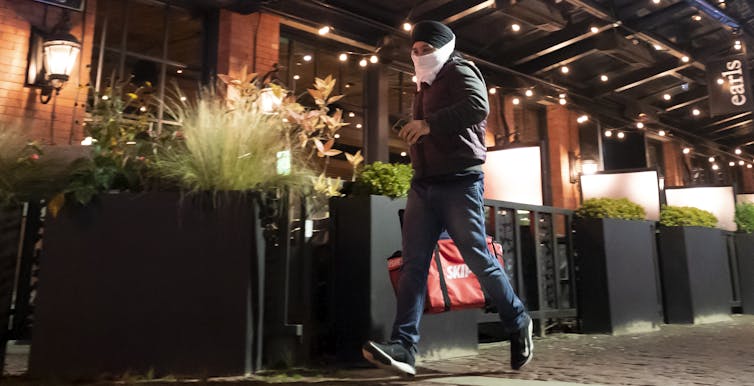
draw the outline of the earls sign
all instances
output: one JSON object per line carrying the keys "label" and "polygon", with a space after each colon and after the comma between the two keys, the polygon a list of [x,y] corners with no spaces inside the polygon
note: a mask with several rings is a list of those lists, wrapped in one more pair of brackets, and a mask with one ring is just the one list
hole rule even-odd
{"label": "earls sign", "polygon": [[84,7],[85,0],[32,0],[34,1],[47,4],[59,6],[65,8],[72,9],[78,11],[82,11]]}
{"label": "earls sign", "polygon": [[751,111],[754,107],[754,100],[752,100],[751,83],[751,78],[747,64],[746,55],[740,54],[721,60],[709,63],[707,66],[707,82],[709,93],[710,112],[712,116]]}

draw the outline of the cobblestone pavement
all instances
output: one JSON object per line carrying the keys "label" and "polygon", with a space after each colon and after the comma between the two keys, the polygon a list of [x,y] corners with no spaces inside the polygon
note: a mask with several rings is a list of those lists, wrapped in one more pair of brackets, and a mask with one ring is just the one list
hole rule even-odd
{"label": "cobblestone pavement", "polygon": [[[521,372],[511,371],[508,366],[508,343],[481,344],[479,354],[474,356],[418,364],[418,376],[412,380],[396,377],[378,369],[296,369],[281,373],[269,373],[249,378],[232,378],[212,379],[210,383],[251,385],[266,384],[289,385],[299,384],[376,386],[380,385],[393,386],[405,385],[422,386],[462,385],[485,386],[491,385],[550,386],[578,383],[587,384],[620,385],[754,385],[754,315],[734,315],[731,321],[702,325],[663,325],[659,331],[641,334],[620,336],[598,335],[557,334],[535,339],[535,359]],[[10,353],[6,373],[23,371],[26,357],[24,353]],[[178,381],[177,380],[138,381],[150,385],[202,384],[208,381]],[[36,385],[40,383],[22,376],[3,379],[1,384]],[[138,379],[122,379],[121,384],[137,383]]]}

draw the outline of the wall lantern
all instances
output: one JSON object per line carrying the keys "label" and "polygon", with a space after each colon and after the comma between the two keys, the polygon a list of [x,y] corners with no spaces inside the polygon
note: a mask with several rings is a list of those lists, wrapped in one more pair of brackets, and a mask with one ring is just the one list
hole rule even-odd
{"label": "wall lantern", "polygon": [[70,32],[68,12],[64,12],[59,23],[53,29],[52,33],[46,34],[36,29],[32,29],[29,57],[27,82],[29,86],[41,88],[40,102],[44,104],[48,103],[52,97],[53,89],[57,96],[65,82],[69,80],[74,68],[81,49],[81,43]]}

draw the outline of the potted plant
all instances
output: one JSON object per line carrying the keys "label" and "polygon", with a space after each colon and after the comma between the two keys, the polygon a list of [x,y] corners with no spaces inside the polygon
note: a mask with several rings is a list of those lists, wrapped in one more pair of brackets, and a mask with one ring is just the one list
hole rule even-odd
{"label": "potted plant", "polygon": [[574,245],[576,254],[577,286],[579,304],[578,308],[583,332],[620,334],[657,329],[661,320],[662,311],[659,290],[656,256],[655,222],[645,220],[644,208],[626,199],[595,198],[586,200],[575,213],[574,228]]}
{"label": "potted plant", "polygon": [[[334,197],[330,200],[331,232],[333,236],[335,276],[335,315],[336,355],[339,360],[345,362],[362,362],[361,347],[366,340],[384,341],[390,338],[395,310],[395,294],[389,278],[386,259],[402,247],[401,226],[398,212],[404,208],[413,173],[411,165],[398,163],[384,163],[378,161],[355,171],[354,181],[346,186],[342,197]],[[475,309],[434,315],[425,315],[422,320],[422,357],[439,359],[451,355],[469,355],[477,351],[477,333]]]}
{"label": "potted plant", "polygon": [[[265,280],[273,267],[265,265],[265,230],[274,231],[278,219],[288,213],[277,213],[285,191],[309,190],[314,172],[311,155],[327,153],[334,133],[342,126],[340,111],[329,111],[334,79],[319,79],[311,92],[319,96],[316,110],[303,107],[280,86],[261,83],[254,73],[238,78],[222,77],[230,89],[227,94],[206,90],[193,102],[180,96],[165,105],[179,125],[175,130],[151,131],[144,118],[125,119],[132,105],[145,103],[138,93],[122,93],[114,86],[106,97],[98,96],[88,129],[93,139],[92,157],[83,160],[55,211],[60,211],[46,231],[45,254],[29,369],[34,376],[87,377],[126,372],[201,376],[246,374],[262,368],[265,339],[265,291],[283,284]],[[272,96],[276,102],[271,106],[265,102]]]}
{"label": "potted plant", "polygon": [[754,203],[741,203],[736,206],[735,220],[739,231],[735,235],[736,252],[742,312],[748,314],[754,314],[754,233]]}
{"label": "potted plant", "polygon": [[666,323],[704,323],[728,319],[731,311],[731,286],[726,244],[720,229],[715,228],[718,221],[711,212],[692,207],[662,206],[658,239],[665,317]]}

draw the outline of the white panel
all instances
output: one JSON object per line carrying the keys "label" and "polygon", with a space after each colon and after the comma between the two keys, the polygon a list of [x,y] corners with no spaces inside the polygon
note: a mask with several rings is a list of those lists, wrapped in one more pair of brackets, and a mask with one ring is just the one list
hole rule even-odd
{"label": "white panel", "polygon": [[729,186],[727,187],[702,187],[690,188],[668,189],[665,191],[667,204],[673,206],[686,206],[698,208],[712,212],[718,218],[718,228],[730,231],[736,231],[735,216],[735,206],[733,188]]}
{"label": "white panel", "polygon": [[738,195],[737,196],[737,203],[754,203],[754,194],[740,194]]}
{"label": "white panel", "polygon": [[612,173],[589,175],[581,175],[581,181],[582,195],[584,200],[592,198],[612,198],[616,199],[625,198],[643,207],[646,213],[648,220],[658,221],[660,216],[660,202],[658,178],[656,171],[640,171],[638,172]]}
{"label": "white panel", "polygon": [[541,170],[540,147],[523,147],[517,148],[491,151],[487,153],[487,159],[483,167],[485,175],[485,198],[489,199],[536,205],[543,205]]}

